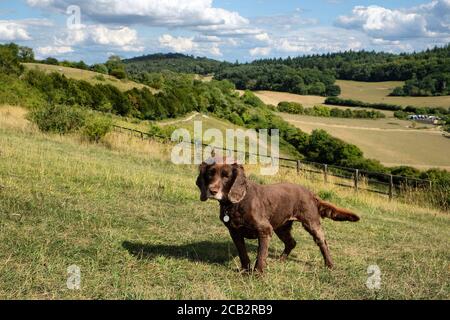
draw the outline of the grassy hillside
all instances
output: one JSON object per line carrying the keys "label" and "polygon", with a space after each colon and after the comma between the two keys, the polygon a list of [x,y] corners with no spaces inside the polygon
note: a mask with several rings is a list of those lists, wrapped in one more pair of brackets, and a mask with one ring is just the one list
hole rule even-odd
{"label": "grassy hillside", "polygon": [[[333,188],[306,180],[287,172],[272,178],[257,178],[263,181],[292,181],[305,184],[330,200],[357,212],[363,219],[357,224],[323,221],[336,269],[330,272],[324,268],[319,250],[308,234],[296,224],[294,235],[299,244],[286,264],[275,260],[282,250],[282,243],[274,237],[271,246],[268,273],[262,278],[237,274],[238,258],[227,231],[218,218],[218,204],[213,202],[200,203],[195,185],[196,168],[192,166],[176,166],[167,161],[170,154],[170,147],[153,142],[136,140],[124,135],[112,134],[100,146],[81,142],[77,136],[43,135],[26,123],[23,109],[0,107],[0,271],[0,298],[117,298],[194,299],[198,298],[279,299],[413,299],[450,299],[448,234],[450,223],[448,214],[416,206],[387,201],[383,198]],[[366,288],[367,267],[376,263],[381,270],[381,289],[375,292]],[[74,264],[81,268],[81,290],[71,291],[66,288],[67,267]],[[255,258],[256,242],[248,241],[251,257]]]}
{"label": "grassy hillside", "polygon": [[417,124],[418,129],[410,128],[412,122],[391,118],[373,120],[357,119],[327,118],[322,118],[299,115],[282,114],[283,118],[306,132],[310,132],[315,129],[324,129],[332,135],[350,143],[357,145],[364,153],[366,157],[377,159],[387,166],[395,166],[406,165],[422,169],[433,167],[439,167],[445,169],[450,170],[450,139],[444,136],[441,131],[426,125]]}
{"label": "grassy hillside", "polygon": [[24,63],[25,67],[29,69],[36,69],[47,72],[57,72],[63,74],[67,77],[77,80],[83,80],[88,82],[92,84],[107,84],[114,85],[122,91],[132,90],[130,89],[136,88],[140,89],[146,87],[155,92],[157,90],[144,85],[133,81],[127,80],[120,80],[110,75],[106,75],[91,71],[73,68],[54,65],[41,64],[35,63]]}
{"label": "grassy hillside", "polygon": [[[122,127],[133,129],[143,132],[148,132],[152,124],[155,124],[161,127],[183,128],[189,131],[193,140],[194,138],[194,123],[201,120],[203,132],[209,129],[219,130],[222,134],[225,142],[227,128],[236,130],[240,129],[244,131],[248,129],[236,125],[226,120],[218,118],[213,115],[207,115],[194,112],[189,115],[177,118],[169,119],[156,122],[150,121],[136,121],[136,119],[131,118],[131,119],[120,117],[113,117],[115,124]],[[288,146],[283,140],[280,144],[280,156],[285,157],[295,157],[298,155],[293,150],[292,146]],[[247,139],[244,152],[249,150],[248,141]],[[260,142],[255,140],[254,142],[257,144]],[[204,142],[208,144],[208,141]]]}

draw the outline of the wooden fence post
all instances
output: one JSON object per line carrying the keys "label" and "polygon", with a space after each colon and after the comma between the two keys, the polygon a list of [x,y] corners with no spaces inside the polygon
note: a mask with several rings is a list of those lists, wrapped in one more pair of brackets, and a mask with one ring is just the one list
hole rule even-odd
{"label": "wooden fence post", "polygon": [[297,175],[301,174],[300,173],[301,168],[301,164],[300,160],[297,160],[296,163]]}
{"label": "wooden fence post", "polygon": [[394,195],[394,188],[393,179],[393,175],[389,175],[389,199],[392,200]]}
{"label": "wooden fence post", "polygon": [[354,180],[354,187],[357,192],[359,187],[359,185],[358,187],[359,177],[359,170],[357,169],[355,169]]}
{"label": "wooden fence post", "polygon": [[324,164],[324,182],[327,183],[328,183],[328,165],[326,164]]}

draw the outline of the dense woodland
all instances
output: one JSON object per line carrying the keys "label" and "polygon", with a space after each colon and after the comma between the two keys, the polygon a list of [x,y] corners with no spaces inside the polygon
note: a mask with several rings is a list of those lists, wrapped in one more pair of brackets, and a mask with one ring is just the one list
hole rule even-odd
{"label": "dense woodland", "polygon": [[[54,121],[50,115],[56,115],[57,119],[67,123],[68,120],[77,118],[75,110],[95,110],[106,115],[110,114],[152,120],[176,117],[194,111],[209,113],[243,127],[259,129],[279,129],[281,141],[291,149],[292,153],[311,161],[388,173],[394,170],[401,173],[402,168],[386,168],[379,161],[365,158],[362,151],[356,146],[345,142],[332,136],[323,130],[316,130],[311,134],[307,134],[276,115],[274,111],[248,90],[240,97],[235,90],[235,85],[228,80],[205,82],[196,80],[195,76],[170,72],[153,74],[147,73],[140,77],[145,84],[152,85],[157,78],[160,89],[155,95],[148,88],[130,90],[123,92],[111,85],[99,84],[94,85],[85,81],[70,79],[58,73],[47,74],[38,70],[25,70],[20,63],[29,58],[23,56],[24,48],[11,44],[9,45],[0,45],[0,104],[20,105],[38,111],[36,119]],[[431,178],[441,185],[450,186],[450,174],[443,170],[432,169],[417,175],[422,178]],[[95,133],[91,136],[96,139],[95,132],[107,126],[103,121],[91,123],[89,130]],[[122,70],[121,61],[113,60],[113,70]],[[38,127],[46,127],[41,122]]]}
{"label": "dense woodland", "polygon": [[215,75],[215,79],[222,80],[226,79],[234,83],[238,89],[251,90],[267,90],[289,92],[297,94],[306,95],[335,96],[340,95],[340,88],[335,84],[335,78],[331,71],[322,71],[307,68],[297,69],[282,64],[266,65],[257,65],[249,64],[247,65],[240,65],[231,67],[218,71]]}
{"label": "dense woodland", "polygon": [[180,73],[184,73],[206,75],[214,73],[231,65],[231,63],[226,62],[222,62],[204,57],[197,57],[176,53],[171,53],[167,54],[151,54],[124,60],[128,74],[134,76],[144,72],[154,73],[166,71],[170,71]]}

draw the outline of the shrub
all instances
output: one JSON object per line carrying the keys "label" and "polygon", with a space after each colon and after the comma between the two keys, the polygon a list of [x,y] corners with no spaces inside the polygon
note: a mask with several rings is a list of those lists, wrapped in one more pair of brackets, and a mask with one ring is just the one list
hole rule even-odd
{"label": "shrub", "polygon": [[87,119],[82,129],[82,135],[88,139],[89,141],[98,143],[104,136],[112,130],[112,119],[100,116],[94,116]]}
{"label": "shrub", "polygon": [[118,79],[126,79],[127,77],[127,75],[125,71],[120,69],[114,69],[110,71],[110,75],[116,77]]}
{"label": "shrub", "polygon": [[100,75],[97,75],[93,78],[99,81],[106,81],[106,79],[103,74],[98,74]]}
{"label": "shrub", "polygon": [[177,127],[169,125],[170,126],[162,126],[162,127],[155,124],[151,124],[148,133],[150,136],[170,140],[173,132],[177,129]]}
{"label": "shrub", "polygon": [[20,75],[23,71],[24,67],[20,64],[19,53],[19,46],[13,43],[9,43],[11,44],[0,45],[0,73],[7,74],[11,74]]}
{"label": "shrub", "polygon": [[61,134],[69,133],[80,129],[85,123],[85,114],[83,110],[77,107],[71,107],[55,104],[49,104],[42,107],[33,109],[28,116],[29,120],[36,124],[41,131],[46,132],[53,132]]}
{"label": "shrub", "polygon": [[293,102],[280,102],[278,105],[278,109],[280,112],[284,112],[294,114],[304,114],[305,110],[303,106],[301,104]]}
{"label": "shrub", "polygon": [[91,67],[91,69],[92,71],[103,74],[108,74],[108,69],[105,64],[96,64]]}
{"label": "shrub", "polygon": [[37,107],[43,105],[46,101],[43,94],[35,88],[22,81],[18,78],[14,76],[0,73],[0,104],[19,105],[25,107]]}

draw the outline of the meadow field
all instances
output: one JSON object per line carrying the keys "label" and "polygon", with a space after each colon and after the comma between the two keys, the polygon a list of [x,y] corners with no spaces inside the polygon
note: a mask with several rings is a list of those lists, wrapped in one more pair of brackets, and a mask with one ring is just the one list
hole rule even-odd
{"label": "meadow field", "polygon": [[[434,107],[442,107],[446,108],[450,107],[450,96],[420,97],[391,97],[389,95],[395,87],[402,86],[403,82],[399,81],[379,82],[366,82],[342,80],[337,80],[336,84],[340,86],[341,90],[340,98],[351,99],[371,103],[383,103],[394,104],[403,106]],[[305,95],[299,95],[290,93],[273,91],[253,91],[265,104],[279,105],[277,104],[282,101],[295,102],[302,104],[306,107],[312,107],[316,105],[324,103],[325,97]],[[392,114],[392,112],[387,111],[386,114]],[[243,90],[237,90],[242,94]],[[347,108],[345,107],[336,106],[342,108]]]}
{"label": "meadow field", "polygon": [[450,107],[450,96],[418,97],[394,97],[389,95],[395,87],[399,87],[403,86],[403,82],[399,81],[375,82],[365,82],[342,80],[337,80],[336,84],[340,86],[341,90],[341,98],[357,100],[370,103],[384,103],[405,106],[410,105],[420,107],[442,107],[446,108]]}
{"label": "meadow field", "polygon": [[69,78],[77,80],[83,80],[93,84],[107,84],[114,85],[122,91],[132,90],[130,89],[136,88],[140,89],[145,87],[153,92],[157,92],[157,90],[153,88],[147,86],[127,79],[121,80],[109,75],[106,75],[91,71],[74,68],[60,66],[35,63],[24,63],[23,65],[28,69],[37,69],[48,73],[55,72],[62,74]]}
{"label": "meadow field", "polygon": [[[312,107],[318,104],[323,104],[326,98],[319,96],[305,95],[301,95],[284,92],[272,91],[265,91],[253,91],[254,94],[266,104],[277,106],[280,102],[284,101],[300,103],[306,107]],[[245,92],[242,90],[237,90],[239,94],[243,94]]]}
{"label": "meadow field", "polygon": [[[247,168],[249,177],[261,182],[290,181],[303,184],[317,192],[325,199],[352,210],[362,217],[359,223],[340,223],[329,220],[322,221],[336,267],[332,272],[324,268],[320,251],[307,233],[298,225],[293,229],[298,245],[286,263],[276,260],[283,247],[281,241],[274,237],[271,243],[268,271],[263,277],[241,274],[236,270],[239,264],[235,249],[226,229],[219,220],[218,204],[214,202],[201,203],[195,183],[197,167],[173,165],[170,161],[170,145],[136,139],[125,134],[111,133],[99,144],[86,143],[76,134],[65,136],[41,133],[24,119],[26,110],[16,107],[0,107],[0,295],[2,299],[240,299],[450,299],[449,241],[450,215],[437,210],[397,201],[390,202],[380,197],[310,181],[287,170],[274,177],[260,177],[257,168]],[[67,267],[77,265],[81,271],[81,290],[69,290],[65,284],[68,278]],[[369,276],[367,270],[370,265],[377,265],[381,271],[381,285],[378,291],[365,287]],[[256,241],[247,241],[251,257],[255,259]]]}
{"label": "meadow field", "polygon": [[439,167],[445,169],[450,170],[450,139],[444,136],[440,130],[421,124],[416,124],[420,129],[411,128],[411,122],[392,118],[379,119],[375,120],[363,119],[351,119],[333,118],[313,117],[300,115],[280,114],[283,118],[306,132],[310,132],[315,129],[324,129],[332,135],[345,141],[357,145],[363,152],[366,157],[377,159],[387,166],[394,166],[407,165],[421,169],[433,167]]}

